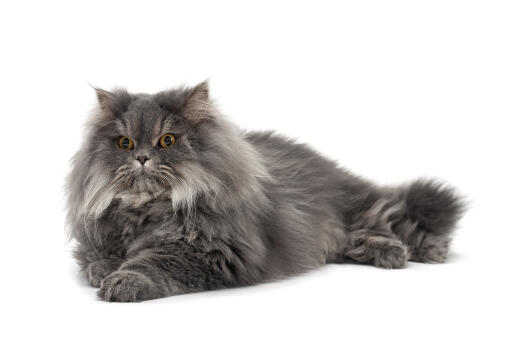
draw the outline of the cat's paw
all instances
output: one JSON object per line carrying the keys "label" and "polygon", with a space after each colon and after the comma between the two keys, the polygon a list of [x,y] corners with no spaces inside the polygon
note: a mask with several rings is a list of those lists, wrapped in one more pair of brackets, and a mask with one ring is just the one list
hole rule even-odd
{"label": "cat's paw", "polygon": [[125,270],[118,270],[109,275],[101,282],[101,286],[98,292],[98,297],[102,300],[112,302],[134,302],[149,299],[155,297],[155,290],[154,285],[150,278],[138,272]]}
{"label": "cat's paw", "polygon": [[376,266],[388,269],[393,269],[406,268],[410,255],[407,247],[397,240],[396,242],[392,242],[386,243],[382,246],[374,260]]}
{"label": "cat's paw", "polygon": [[89,264],[86,270],[86,277],[91,286],[96,287],[100,287],[102,280],[116,270],[119,266],[120,262],[115,260],[107,259],[100,259]]}
{"label": "cat's paw", "polygon": [[345,255],[361,263],[372,264],[379,267],[390,269],[404,268],[407,264],[410,256],[407,247],[398,240],[380,236],[366,236],[368,237],[358,239],[354,247]]}

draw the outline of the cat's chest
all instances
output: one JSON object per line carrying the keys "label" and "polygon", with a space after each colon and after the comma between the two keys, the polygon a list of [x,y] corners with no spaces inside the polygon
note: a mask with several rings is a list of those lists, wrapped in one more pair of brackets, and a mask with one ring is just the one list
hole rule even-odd
{"label": "cat's chest", "polygon": [[149,234],[156,229],[166,225],[170,225],[172,221],[173,217],[170,203],[165,201],[153,200],[137,206],[130,205],[119,201],[115,203],[110,215],[113,221],[116,232],[116,238],[121,244],[127,248],[134,240],[141,236]]}

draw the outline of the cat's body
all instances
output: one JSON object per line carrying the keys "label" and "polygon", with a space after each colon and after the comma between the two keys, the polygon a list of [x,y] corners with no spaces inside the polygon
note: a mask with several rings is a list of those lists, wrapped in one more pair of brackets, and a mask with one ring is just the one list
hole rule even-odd
{"label": "cat's body", "polygon": [[[443,262],[447,255],[450,235],[462,211],[462,204],[450,189],[431,181],[419,181],[396,188],[383,188],[354,176],[304,145],[271,133],[243,133],[221,117],[210,102],[206,83],[193,88],[174,90],[152,95],[130,95],[123,91],[110,93],[98,90],[100,109],[91,123],[86,144],[74,159],[74,167],[69,179],[69,220],[72,235],[77,241],[76,256],[91,285],[100,287],[99,298],[109,301],[136,301],[196,291],[254,284],[303,272],[329,262],[341,262],[346,259],[387,268],[402,268],[411,260],[425,262]],[[164,137],[172,134],[172,145],[162,145]]]}

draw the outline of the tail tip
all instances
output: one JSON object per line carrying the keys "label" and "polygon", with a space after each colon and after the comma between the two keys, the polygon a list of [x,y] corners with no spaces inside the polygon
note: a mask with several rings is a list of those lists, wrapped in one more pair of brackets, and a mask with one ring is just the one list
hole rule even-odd
{"label": "tail tip", "polygon": [[455,189],[437,180],[429,180],[421,179],[412,183],[407,189],[405,198],[409,217],[414,221],[418,222],[419,227],[423,228],[428,231],[440,234],[450,233],[455,228],[458,221],[463,215],[467,208],[466,202],[461,196],[457,194]]}

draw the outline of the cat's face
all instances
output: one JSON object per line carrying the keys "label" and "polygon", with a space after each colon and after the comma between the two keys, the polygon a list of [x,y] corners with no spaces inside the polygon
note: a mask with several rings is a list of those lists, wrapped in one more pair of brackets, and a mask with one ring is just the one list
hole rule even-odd
{"label": "cat's face", "polygon": [[190,213],[199,202],[215,210],[227,210],[241,203],[250,201],[267,202],[259,180],[270,178],[257,152],[236,127],[217,113],[209,98],[207,83],[202,83],[193,88],[185,88],[161,92],[154,95],[130,94],[125,91],[108,92],[98,89],[99,111],[92,118],[84,145],[73,160],[72,172],[68,178],[68,191],[69,219],[75,223],[84,218],[98,218],[116,198],[131,206],[141,205],[155,198],[169,200],[171,211],[183,210]]}
{"label": "cat's face", "polygon": [[96,128],[89,137],[86,147],[95,170],[112,185],[112,190],[119,194],[132,194],[145,193],[154,194],[170,191],[173,187],[177,188],[184,183],[192,183],[211,182],[206,168],[204,153],[214,148],[210,142],[216,126],[208,108],[208,90],[206,84],[201,84],[193,89],[184,89],[165,92],[154,95],[131,95],[123,91],[112,92],[97,91],[101,111],[94,123]]}

